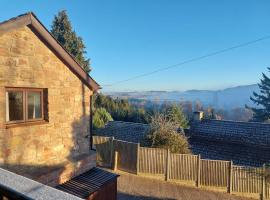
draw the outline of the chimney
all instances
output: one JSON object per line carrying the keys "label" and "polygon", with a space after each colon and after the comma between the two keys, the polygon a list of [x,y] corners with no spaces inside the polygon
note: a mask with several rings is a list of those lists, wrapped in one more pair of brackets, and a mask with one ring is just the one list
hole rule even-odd
{"label": "chimney", "polygon": [[203,115],[204,115],[203,111],[196,111],[194,112],[193,113],[193,120],[197,121],[201,121],[203,119]]}

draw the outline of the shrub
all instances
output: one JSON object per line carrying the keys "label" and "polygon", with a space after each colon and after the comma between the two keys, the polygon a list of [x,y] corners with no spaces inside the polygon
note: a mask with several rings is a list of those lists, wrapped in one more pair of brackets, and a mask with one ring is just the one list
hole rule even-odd
{"label": "shrub", "polygon": [[191,153],[187,137],[185,136],[183,132],[178,132],[179,127],[178,123],[172,120],[167,116],[163,114],[157,114],[152,117],[152,119],[150,125],[150,129],[149,133],[146,137],[144,143],[145,146],[153,147],[171,149],[169,150],[173,153],[180,153],[184,154]]}
{"label": "shrub", "polygon": [[93,118],[93,128],[95,129],[99,128],[103,128],[107,122],[108,123],[109,121],[113,121],[113,119],[109,113],[107,112],[105,108],[97,108],[94,113]]}
{"label": "shrub", "polygon": [[184,114],[181,106],[179,105],[172,105],[168,110],[167,112],[168,116],[169,119],[178,124],[178,127],[183,128],[187,128],[188,126],[188,120],[186,118],[185,114]]}

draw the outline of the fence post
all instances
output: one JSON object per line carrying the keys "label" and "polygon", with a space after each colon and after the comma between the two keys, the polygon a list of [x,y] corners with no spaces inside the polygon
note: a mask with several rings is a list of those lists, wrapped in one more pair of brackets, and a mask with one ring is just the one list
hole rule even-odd
{"label": "fence post", "polygon": [[114,153],[114,137],[111,137],[110,139],[111,145],[110,149],[111,147],[110,152],[111,150],[110,164],[111,166],[109,167],[113,168],[113,163],[114,159],[113,161]]}
{"label": "fence post", "polygon": [[232,180],[233,168],[233,161],[231,160],[229,164],[228,175],[228,186],[227,191],[228,193],[232,193],[232,182],[233,178]]}
{"label": "fence post", "polygon": [[138,143],[137,146],[137,164],[136,173],[138,176],[139,172],[139,164],[140,160],[139,162],[140,150],[140,143]]}
{"label": "fence post", "polygon": [[197,177],[196,186],[199,187],[200,187],[200,174],[201,162],[201,158],[200,153],[197,157]]}
{"label": "fence post", "polygon": [[170,166],[170,151],[171,150],[167,149],[167,155],[166,166],[165,177],[165,181],[168,181],[169,180]]}
{"label": "fence post", "polygon": [[117,169],[118,161],[118,153],[119,152],[115,151],[114,156],[114,171],[118,170]]}
{"label": "fence post", "polygon": [[261,200],[265,199],[265,181],[266,183],[265,179],[266,173],[265,174],[266,168],[265,170],[265,165],[264,163],[262,170],[262,174],[261,179],[262,177],[261,186],[261,191],[260,198]]}

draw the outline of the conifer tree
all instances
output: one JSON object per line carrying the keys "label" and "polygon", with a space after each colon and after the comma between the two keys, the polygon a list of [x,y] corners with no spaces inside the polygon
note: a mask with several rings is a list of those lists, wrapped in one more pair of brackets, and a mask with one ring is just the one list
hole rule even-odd
{"label": "conifer tree", "polygon": [[175,104],[173,105],[168,109],[167,114],[170,119],[171,120],[178,124],[179,126],[179,127],[183,128],[187,128],[188,126],[188,120],[186,118],[185,114],[184,114],[181,106],[179,105],[175,105]]}
{"label": "conifer tree", "polygon": [[[263,73],[262,72],[262,76],[261,83],[258,84],[260,91],[260,93],[253,92],[253,96],[249,98],[255,103],[255,104],[259,106],[258,108],[250,108],[254,113],[253,116],[253,121],[260,121],[264,122],[269,120],[270,118],[270,78],[268,77]],[[269,73],[270,72],[270,68],[268,68]],[[249,108],[247,105],[246,107]]]}
{"label": "conifer tree", "polygon": [[55,16],[52,25],[51,33],[60,44],[70,53],[83,68],[88,74],[90,71],[90,59],[85,58],[85,52],[86,54],[85,48],[86,48],[81,37],[78,37],[76,33],[72,28],[72,26],[67,14],[66,10],[62,10]]}

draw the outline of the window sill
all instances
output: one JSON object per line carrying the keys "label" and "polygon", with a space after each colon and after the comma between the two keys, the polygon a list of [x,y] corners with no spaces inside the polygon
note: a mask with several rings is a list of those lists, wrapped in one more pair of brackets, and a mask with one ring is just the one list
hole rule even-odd
{"label": "window sill", "polygon": [[49,123],[48,121],[44,120],[39,120],[37,121],[26,122],[14,123],[6,123],[5,126],[6,129],[10,128],[19,127],[25,126],[40,125]]}

